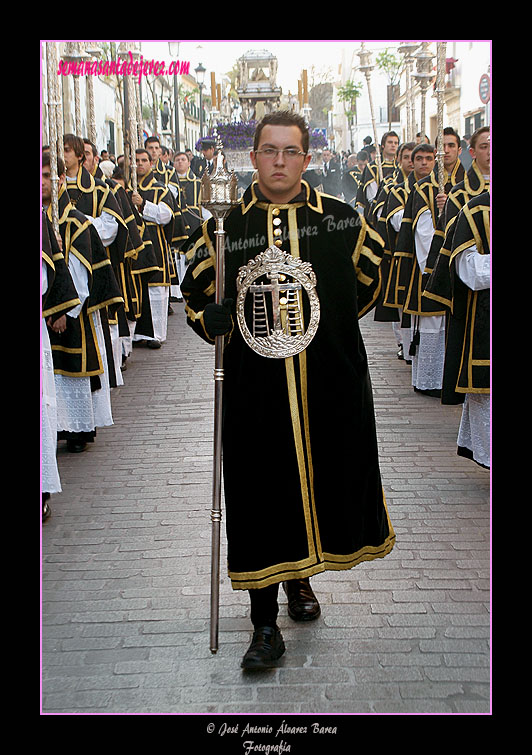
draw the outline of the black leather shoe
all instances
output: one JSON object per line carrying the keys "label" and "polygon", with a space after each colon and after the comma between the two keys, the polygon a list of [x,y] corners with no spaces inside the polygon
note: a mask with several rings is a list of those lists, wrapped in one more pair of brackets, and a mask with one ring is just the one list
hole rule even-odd
{"label": "black leather shoe", "polygon": [[147,340],[146,343],[147,347],[151,349],[158,349],[162,346],[161,342],[155,339],[153,340]]}
{"label": "black leather shoe", "polygon": [[309,578],[304,579],[295,579],[283,582],[283,587],[288,599],[288,615],[295,621],[310,621],[318,618],[321,613],[320,605],[310,585]]}
{"label": "black leather shoe", "polygon": [[259,670],[271,667],[282,656],[285,651],[285,647],[283,639],[278,627],[265,626],[259,627],[254,630],[252,641],[241,663],[241,668],[252,670]]}
{"label": "black leather shoe", "polygon": [[88,445],[84,442],[69,440],[67,442],[67,450],[72,453],[78,453],[83,452]]}

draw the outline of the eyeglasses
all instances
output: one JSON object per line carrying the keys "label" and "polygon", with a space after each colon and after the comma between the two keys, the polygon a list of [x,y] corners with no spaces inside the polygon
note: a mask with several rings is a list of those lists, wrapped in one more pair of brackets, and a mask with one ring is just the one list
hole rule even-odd
{"label": "eyeglasses", "polygon": [[280,153],[282,153],[283,157],[290,159],[295,159],[300,156],[304,156],[308,153],[292,148],[284,149],[267,148],[256,151],[256,154],[261,154],[268,158],[275,158]]}

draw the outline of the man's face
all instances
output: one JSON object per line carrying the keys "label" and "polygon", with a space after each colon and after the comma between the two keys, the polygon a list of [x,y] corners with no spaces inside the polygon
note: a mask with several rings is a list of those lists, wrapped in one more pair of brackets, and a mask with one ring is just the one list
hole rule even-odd
{"label": "man's face", "polygon": [[189,167],[189,162],[187,156],[183,154],[178,154],[174,159],[174,167],[178,174],[182,175],[186,173]]}
{"label": "man's face", "polygon": [[323,150],[323,163],[325,164],[329,163],[332,157],[332,153],[329,150],[325,149],[327,150]]}
{"label": "man's face", "polygon": [[[52,188],[51,174],[50,165],[42,166],[42,198],[43,204],[47,205],[51,202]],[[64,176],[60,176],[58,186],[62,184],[64,180]]]}
{"label": "man's face", "polygon": [[404,149],[401,154],[400,161],[400,166],[404,172],[408,174],[412,171],[413,167],[412,158],[411,159],[412,150],[408,149]]}
{"label": "man's face", "polygon": [[160,155],[162,151],[159,142],[148,142],[146,148],[149,153],[151,157],[153,162],[156,162]]}
{"label": "man's face", "polygon": [[385,158],[392,159],[394,158],[397,152],[399,145],[399,141],[398,137],[392,136],[388,136],[383,147],[383,154]]}
{"label": "man's face", "polygon": [[206,160],[209,161],[213,160],[215,151],[215,147],[207,147],[203,149],[202,148],[202,153]]}
{"label": "man's face", "polygon": [[144,152],[136,154],[137,174],[141,177],[145,176],[151,171],[152,163],[149,156]]}
{"label": "man's face", "polygon": [[79,160],[71,146],[65,143],[64,148],[64,161],[66,170],[73,168],[77,168],[79,165]]}
{"label": "man's face", "polygon": [[416,179],[419,179],[429,175],[434,168],[435,162],[435,155],[431,152],[426,152],[420,151],[415,154],[413,162]]}
{"label": "man's face", "polygon": [[98,159],[94,156],[93,151],[91,146],[85,143],[84,148],[85,159],[84,162],[84,167],[92,174],[94,170],[98,163]]}
{"label": "man's face", "polygon": [[268,148],[276,150],[292,149],[303,152],[302,139],[302,134],[299,128],[294,125],[287,126],[279,125],[266,125],[261,131],[258,150],[250,153],[251,160],[254,168],[258,170],[258,177],[259,187],[270,200],[280,203],[286,203],[300,191],[302,173],[306,170],[311,158],[310,154],[286,157],[281,150],[274,156],[262,155],[261,150]]}
{"label": "man's face", "polygon": [[444,157],[443,159],[445,168],[452,168],[455,164],[461,151],[461,147],[458,145],[456,137],[452,135],[444,135],[443,139],[444,149]]}
{"label": "man's face", "polygon": [[470,155],[476,160],[479,170],[484,174],[489,173],[490,167],[490,132],[482,132],[476,141],[475,148],[470,148]]}
{"label": "man's face", "polygon": [[48,204],[51,200],[51,172],[49,166],[42,166],[42,200],[44,204]]}

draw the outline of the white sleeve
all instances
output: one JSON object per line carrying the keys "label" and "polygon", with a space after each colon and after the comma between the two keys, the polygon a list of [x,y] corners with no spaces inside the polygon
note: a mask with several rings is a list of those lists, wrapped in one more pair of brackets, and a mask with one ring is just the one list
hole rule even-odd
{"label": "white sleeve", "polygon": [[88,271],[84,264],[73,254],[69,254],[68,268],[81,303],[67,312],[67,315],[74,318],[78,317],[84,303],[89,296]]}
{"label": "white sleeve", "polygon": [[376,181],[373,181],[367,186],[366,191],[366,199],[371,202],[375,197],[377,194],[378,186]]}
{"label": "white sleeve", "polygon": [[434,228],[430,211],[427,208],[420,216],[416,225],[414,236],[417,261],[422,272],[424,272],[434,232]]}
{"label": "white sleeve", "polygon": [[104,246],[107,247],[115,240],[118,232],[118,221],[110,213],[103,211],[99,217],[85,216],[89,219],[96,229]]}
{"label": "white sleeve", "polygon": [[177,187],[171,184],[168,184],[168,188],[174,197],[175,198],[177,199],[178,192]]}
{"label": "white sleeve", "polygon": [[404,208],[391,215],[390,222],[393,228],[397,232],[399,232],[404,213]]}
{"label": "white sleeve", "polygon": [[143,211],[143,218],[149,221],[163,226],[170,222],[172,218],[172,212],[169,206],[164,202],[160,202],[158,205],[146,200]]}
{"label": "white sleeve", "polygon": [[457,256],[455,264],[458,276],[469,288],[475,291],[482,290],[490,288],[490,254],[479,254],[476,245],[461,252]]}

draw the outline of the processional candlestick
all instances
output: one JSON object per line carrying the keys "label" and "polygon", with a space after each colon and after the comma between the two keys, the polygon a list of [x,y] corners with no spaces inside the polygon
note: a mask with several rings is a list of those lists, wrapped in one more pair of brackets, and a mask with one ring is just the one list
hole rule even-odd
{"label": "processional candlestick", "polygon": [[[92,75],[86,75],[86,82],[87,106],[88,138],[95,146],[97,143],[97,133],[95,113],[94,94],[94,81]],[[99,59],[102,51],[96,42],[86,42],[80,44],[84,45],[84,52],[92,58]]]}
{"label": "processional candlestick", "polygon": [[404,55],[405,84],[406,98],[407,126],[407,132],[406,141],[410,142],[414,140],[415,134],[414,100],[412,90],[412,64],[413,60],[412,53],[418,48],[419,44],[414,42],[410,43],[406,42],[399,45],[398,52]]}
{"label": "processional candlestick", "polygon": [[420,126],[421,138],[423,141],[426,134],[426,112],[425,108],[426,100],[426,93],[430,84],[434,77],[432,69],[432,61],[434,56],[429,51],[430,42],[423,42],[421,46],[421,50],[417,52],[414,57],[417,62],[417,69],[414,77],[420,86],[421,92],[421,111]]}
{"label": "processional candlestick", "polygon": [[371,52],[367,51],[364,46],[363,41],[361,47],[357,52],[360,59],[360,64],[359,69],[364,73],[367,83],[368,93],[370,108],[371,118],[376,149],[376,160],[378,175],[378,183],[380,184],[383,179],[383,175],[380,151],[378,145],[378,141],[376,125],[370,80],[372,70],[374,66],[370,63],[371,57]]}
{"label": "processional candlestick", "polygon": [[[90,58],[79,46],[83,43],[71,41],[67,45],[66,52],[63,57],[64,60],[73,63],[77,66]],[[75,123],[74,131],[77,136],[82,136],[82,122],[81,117],[80,94],[79,73],[74,73],[73,76],[74,87]]]}
{"label": "processional candlestick", "polygon": [[436,84],[437,106],[438,148],[437,152],[438,170],[439,192],[444,193],[445,180],[444,179],[444,156],[445,152],[443,134],[443,115],[445,87],[446,61],[446,42],[437,42],[437,80]]}
{"label": "processional candlestick", "polygon": [[[218,649],[219,581],[221,506],[222,462],[222,406],[224,371],[223,362],[224,336],[215,336],[214,399],[214,438],[212,508],[211,512],[212,532],[211,555],[211,609],[210,632],[210,651],[215,654]],[[201,205],[210,211],[216,222],[216,256],[215,279],[216,283],[215,300],[216,304],[222,304],[224,296],[224,252],[225,238],[224,221],[233,208],[239,204],[237,196],[237,179],[234,171],[227,172],[223,165],[223,145],[219,136],[215,133],[217,154],[215,171],[211,174],[205,172],[201,184]]]}
{"label": "processional candlestick", "polygon": [[58,109],[61,104],[59,93],[58,78],[58,59],[56,42],[46,42],[47,83],[48,121],[50,160],[51,190],[52,225],[57,238],[59,235],[58,187],[59,179],[57,168],[58,148],[58,131],[57,127],[58,117]]}

